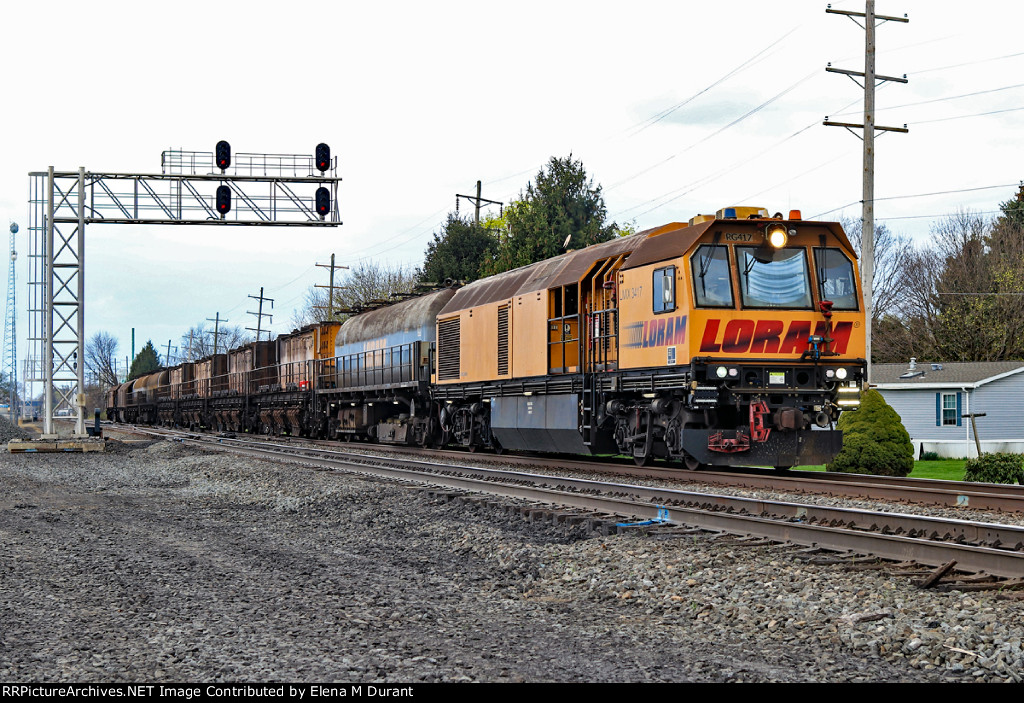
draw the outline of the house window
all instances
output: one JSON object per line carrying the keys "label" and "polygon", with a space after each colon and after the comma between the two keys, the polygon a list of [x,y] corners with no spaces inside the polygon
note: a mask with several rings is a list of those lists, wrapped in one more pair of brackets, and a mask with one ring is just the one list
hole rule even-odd
{"label": "house window", "polygon": [[958,393],[943,393],[941,400],[941,424],[944,426],[955,426],[959,425],[958,401]]}

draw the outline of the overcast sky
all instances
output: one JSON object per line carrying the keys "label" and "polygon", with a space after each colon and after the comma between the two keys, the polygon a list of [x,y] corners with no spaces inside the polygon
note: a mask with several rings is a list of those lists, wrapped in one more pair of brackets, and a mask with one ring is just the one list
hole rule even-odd
{"label": "overcast sky", "polygon": [[[131,328],[136,328],[136,351],[150,338],[162,353],[189,328],[219,312],[231,325],[254,326],[254,296],[262,288],[275,302],[273,331],[285,332],[307,289],[328,276],[316,263],[356,264],[368,260],[415,266],[460,193],[470,193],[481,179],[484,197],[508,203],[553,155],[578,157],[604,192],[610,218],[645,229],[731,205],[754,205],[826,219],[861,216],[861,141],[847,130],[821,125],[824,118],[861,122],[864,91],[846,76],[825,73],[825,65],[863,71],[864,31],[847,17],[829,14],[818,0],[695,2],[394,2],[180,2],[161,4],[97,2],[4,3],[0,12],[4,123],[0,156],[0,221],[28,225],[28,172],[47,169],[158,174],[163,149],[209,151],[223,138],[238,152],[309,153],[323,140],[339,159],[341,227],[335,229],[88,226],[86,237],[86,336],[105,330],[121,339],[121,357],[130,354]],[[877,93],[877,124],[909,127],[909,134],[883,134],[876,140],[876,218],[925,245],[934,220],[962,208],[991,214],[1024,177],[1024,40],[1024,3],[1017,1],[878,0],[877,13],[910,17],[909,24],[886,22],[877,30],[877,72],[910,79],[908,84],[884,83]],[[25,308],[26,256],[18,264],[18,308]],[[25,357],[26,313],[19,313],[19,357]],[[863,12],[863,0],[832,2],[834,8]]]}

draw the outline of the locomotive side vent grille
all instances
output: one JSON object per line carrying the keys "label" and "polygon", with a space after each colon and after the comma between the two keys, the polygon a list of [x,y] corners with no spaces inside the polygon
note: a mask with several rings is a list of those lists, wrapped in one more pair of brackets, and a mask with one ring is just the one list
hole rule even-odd
{"label": "locomotive side vent grille", "polygon": [[460,356],[461,344],[461,318],[457,317],[438,322],[438,381],[453,380],[459,380],[461,376]]}
{"label": "locomotive side vent grille", "polygon": [[498,339],[497,362],[497,374],[500,376],[505,376],[509,374],[509,305],[503,305],[498,310]]}

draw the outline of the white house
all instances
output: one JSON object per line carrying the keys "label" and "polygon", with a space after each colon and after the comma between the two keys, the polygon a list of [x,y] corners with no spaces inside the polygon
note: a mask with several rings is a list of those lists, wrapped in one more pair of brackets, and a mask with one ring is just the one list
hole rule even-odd
{"label": "white house", "polygon": [[918,363],[912,358],[909,364],[872,364],[870,382],[900,416],[914,444],[917,457],[923,452],[934,452],[943,457],[977,457],[974,432],[969,414],[985,413],[984,417],[975,417],[982,452],[1001,452],[1024,453],[1024,361],[952,363]]}

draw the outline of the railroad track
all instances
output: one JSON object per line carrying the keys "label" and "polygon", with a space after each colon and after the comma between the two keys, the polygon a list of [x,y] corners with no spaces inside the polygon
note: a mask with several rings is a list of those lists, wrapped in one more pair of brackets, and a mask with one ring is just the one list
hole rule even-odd
{"label": "railroad track", "polygon": [[416,459],[371,455],[352,450],[207,435],[159,428],[138,428],[133,431],[183,441],[222,451],[439,487],[449,491],[501,496],[548,506],[551,513],[567,507],[624,528],[666,526],[684,526],[801,546],[805,548],[948,569],[955,563],[958,572],[981,575],[970,582],[993,588],[1024,588],[1024,527],[913,515],[712,494],[490,468],[442,464]]}
{"label": "railroad track", "polygon": [[459,462],[472,455],[474,462],[490,462],[505,465],[543,466],[618,476],[684,482],[787,493],[807,493],[839,497],[975,510],[1024,513],[1024,486],[966,482],[825,472],[791,471],[781,472],[753,467],[725,472],[699,470],[695,471],[670,466],[636,467],[631,460],[621,461],[610,459],[581,460],[539,455],[468,453],[448,450],[426,450],[415,447],[398,447],[384,444],[362,445],[289,437],[271,439],[275,442],[291,445],[340,448],[347,453],[359,453],[359,446],[372,446],[374,452],[411,456],[422,456]]}

